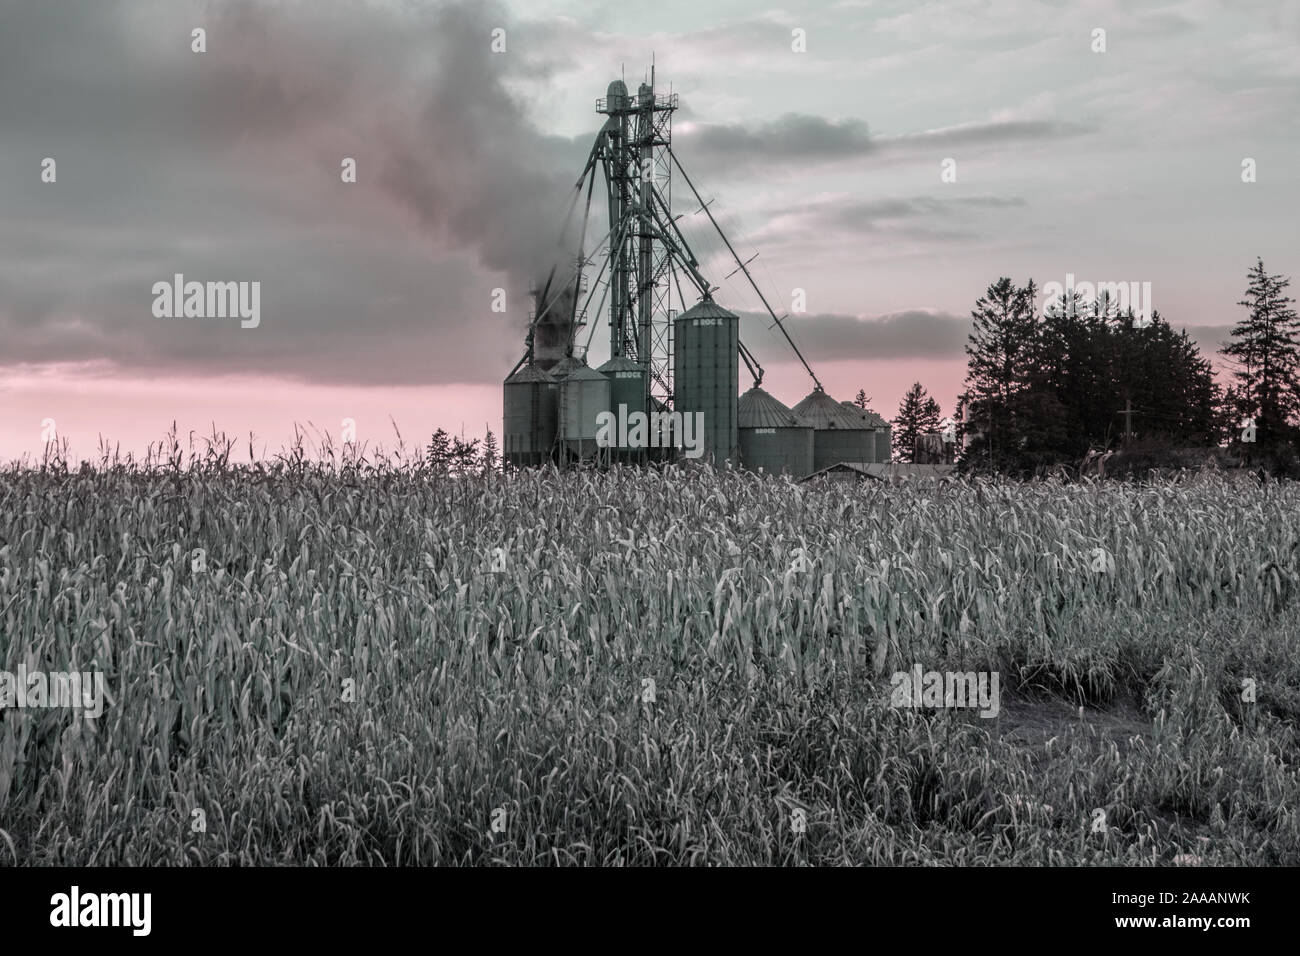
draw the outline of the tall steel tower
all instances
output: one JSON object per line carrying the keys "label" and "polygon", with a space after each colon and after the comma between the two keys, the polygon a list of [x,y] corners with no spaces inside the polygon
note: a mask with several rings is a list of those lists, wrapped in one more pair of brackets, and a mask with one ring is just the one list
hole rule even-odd
{"label": "tall steel tower", "polygon": [[[607,118],[576,181],[561,234],[565,255],[536,286],[525,352],[506,381],[506,445],[513,464],[533,464],[540,455],[557,461],[584,460],[600,441],[588,417],[597,404],[614,413],[707,413],[711,450],[719,461],[735,456],[736,352],[760,386],[764,371],[732,326],[739,318],[712,303],[716,287],[705,276],[671,209],[674,171],[719,237],[767,311],[821,391],[820,383],[720,226],[671,147],[672,116],[678,105],[677,95],[656,93],[654,66],[633,96],[622,79],[611,82],[595,108]],[[607,305],[611,358],[592,375],[586,364],[587,347],[577,339],[587,317],[605,314]],[[589,246],[588,235],[595,182],[604,173],[609,231]],[[630,448],[591,452],[604,461],[646,461],[646,454]],[[673,328],[689,318],[690,355],[678,355]],[[693,384],[675,381],[674,367],[692,370]],[[575,216],[581,207],[575,248],[570,242]]]}
{"label": "tall steel tower", "polygon": [[671,162],[668,151],[671,141],[672,115],[678,104],[677,95],[655,93],[653,65],[648,83],[642,83],[633,97],[622,80],[610,82],[606,97],[597,100],[597,111],[609,117],[598,139],[597,148],[607,183],[610,235],[608,255],[610,348],[612,356],[630,359],[642,366],[647,389],[647,407],[668,405],[672,395],[672,319],[670,274],[672,255],[661,225],[671,205]]}

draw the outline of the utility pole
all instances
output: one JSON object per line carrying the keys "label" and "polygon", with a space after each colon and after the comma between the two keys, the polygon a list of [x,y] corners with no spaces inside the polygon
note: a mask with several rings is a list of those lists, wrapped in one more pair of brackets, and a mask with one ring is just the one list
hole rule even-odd
{"label": "utility pole", "polygon": [[1136,413],[1141,414],[1133,409],[1131,405],[1131,399],[1126,396],[1126,404],[1124,409],[1115,414],[1125,416],[1125,430],[1124,432],[1125,438],[1131,440],[1133,434],[1131,426],[1132,415]]}

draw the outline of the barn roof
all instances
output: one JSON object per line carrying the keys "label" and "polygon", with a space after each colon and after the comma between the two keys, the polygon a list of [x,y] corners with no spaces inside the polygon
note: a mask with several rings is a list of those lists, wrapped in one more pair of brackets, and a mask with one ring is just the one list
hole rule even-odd
{"label": "barn roof", "polygon": [[793,408],[793,413],[807,420],[816,429],[866,430],[872,428],[863,418],[851,412],[818,387]]}
{"label": "barn roof", "polygon": [[832,474],[848,474],[875,480],[884,480],[898,478],[944,477],[953,474],[955,465],[945,464],[917,464],[893,462],[881,463],[855,462],[839,462],[815,472],[801,480],[809,481],[815,478]]}
{"label": "barn roof", "polygon": [[738,428],[770,428],[811,427],[810,423],[802,419],[769,393],[760,387],[754,386],[739,398],[737,408]]}

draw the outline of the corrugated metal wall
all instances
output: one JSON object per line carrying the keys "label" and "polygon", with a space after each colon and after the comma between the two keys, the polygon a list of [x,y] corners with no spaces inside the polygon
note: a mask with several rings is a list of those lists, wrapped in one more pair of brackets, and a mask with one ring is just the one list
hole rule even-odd
{"label": "corrugated metal wall", "polygon": [[522,368],[503,384],[503,455],[508,464],[519,467],[539,465],[549,460],[556,439],[558,424],[558,386],[551,375],[531,364]]}
{"label": "corrugated metal wall", "polygon": [[739,464],[739,445],[737,415],[739,372],[739,316],[706,299],[674,319],[674,411],[687,415],[703,413],[704,454],[720,465],[727,460]]}
{"label": "corrugated metal wall", "polygon": [[738,428],[741,462],[746,469],[771,474],[787,474],[800,479],[811,473],[813,464],[814,431],[811,425],[798,418],[792,411],[760,387],[755,386],[740,397],[738,405]]}

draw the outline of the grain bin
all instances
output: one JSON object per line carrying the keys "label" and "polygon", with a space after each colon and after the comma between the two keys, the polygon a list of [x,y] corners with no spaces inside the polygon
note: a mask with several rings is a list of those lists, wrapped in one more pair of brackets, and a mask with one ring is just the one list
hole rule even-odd
{"label": "grain bin", "polygon": [[814,429],[814,471],[842,462],[871,463],[875,455],[875,432],[860,415],[852,413],[818,387],[793,408],[794,414],[811,424]]}
{"label": "grain bin", "polygon": [[553,377],[535,365],[525,365],[504,382],[503,456],[508,465],[519,467],[541,465],[550,459],[555,443],[558,425],[558,385]]}
{"label": "grain bin", "polygon": [[807,476],[813,471],[814,430],[811,424],[798,418],[789,408],[760,387],[755,386],[740,397],[737,409],[739,444],[741,462],[746,469],[771,474],[788,474],[797,479]]}
{"label": "grain bin", "polygon": [[874,434],[874,455],[869,461],[877,463],[887,463],[892,459],[891,438],[891,427],[885,419],[876,413],[868,409],[863,409],[851,402],[845,402],[841,403],[849,412],[859,418]]}
{"label": "grain bin", "polygon": [[585,361],[569,356],[557,363],[552,372],[559,384],[558,419],[558,439],[565,456],[570,459],[590,459],[596,457],[599,451],[596,442],[600,414],[610,410],[610,379],[589,367]]}
{"label": "grain bin", "polygon": [[[739,319],[736,314],[719,306],[707,297],[673,321],[674,412],[684,417],[702,415],[703,453],[719,465],[725,460],[739,463],[737,412],[739,376]],[[693,417],[689,423],[684,421],[683,430],[694,429],[697,419]]]}
{"label": "grain bin", "polygon": [[[616,416],[622,416],[623,422],[627,422],[628,416],[646,412],[647,386],[646,367],[624,356],[614,356],[596,370],[610,381],[609,410]],[[645,460],[648,437],[646,445],[638,448],[616,446],[611,449],[611,460],[628,462]],[[616,418],[615,433],[620,431]]]}

